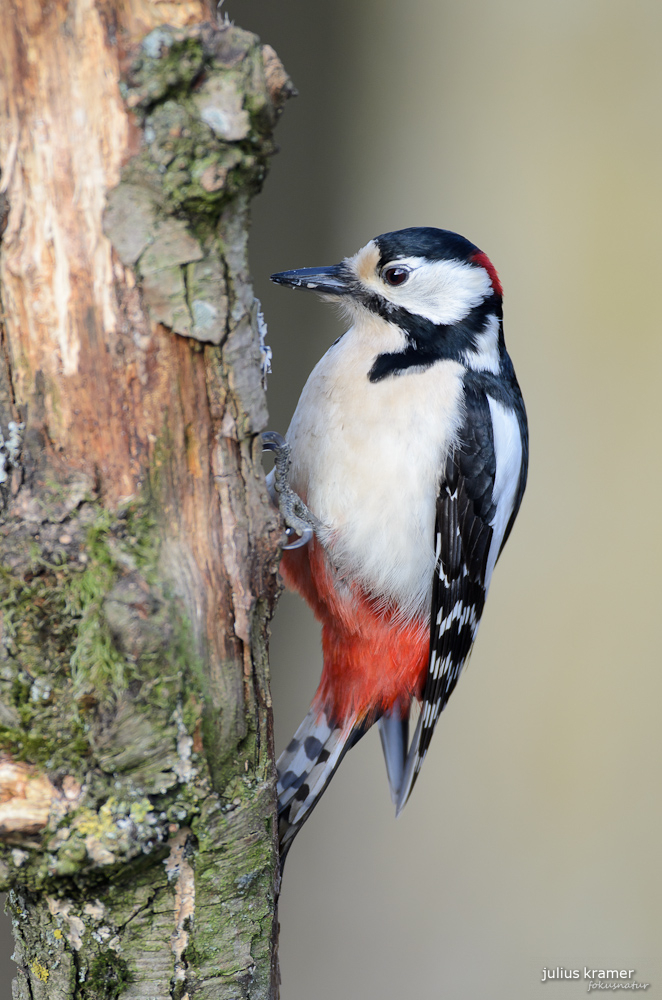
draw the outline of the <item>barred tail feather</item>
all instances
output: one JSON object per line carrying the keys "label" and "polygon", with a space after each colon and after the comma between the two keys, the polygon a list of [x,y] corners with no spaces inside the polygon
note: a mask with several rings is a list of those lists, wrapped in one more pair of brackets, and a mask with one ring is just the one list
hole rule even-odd
{"label": "barred tail feather", "polygon": [[286,748],[277,761],[279,832],[282,864],[294,838],[321,797],[345,754],[365,732],[365,727],[352,718],[342,727],[334,725],[323,712],[312,707]]}

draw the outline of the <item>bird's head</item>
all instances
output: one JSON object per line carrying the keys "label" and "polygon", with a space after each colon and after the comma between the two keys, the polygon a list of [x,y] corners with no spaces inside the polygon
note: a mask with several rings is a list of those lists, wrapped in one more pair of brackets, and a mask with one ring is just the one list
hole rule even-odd
{"label": "bird's head", "polygon": [[409,353],[416,352],[418,361],[455,358],[478,370],[496,370],[501,343],[502,288],[496,271],[486,255],[464,237],[450,231],[427,227],[417,227],[384,234],[371,240],[354,255],[333,266],[286,271],[270,276],[274,282],[294,288],[307,288],[326,298],[337,301],[359,321],[366,311],[398,327],[405,336]]}

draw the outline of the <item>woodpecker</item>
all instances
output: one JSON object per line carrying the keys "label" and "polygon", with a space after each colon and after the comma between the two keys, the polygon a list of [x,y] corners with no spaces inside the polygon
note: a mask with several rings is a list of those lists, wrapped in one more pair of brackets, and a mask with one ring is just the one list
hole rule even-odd
{"label": "woodpecker", "polygon": [[[501,284],[494,266],[479,248],[455,232],[427,227],[384,233],[335,266],[286,271],[270,276],[278,285],[308,289],[340,305],[352,324],[324,355],[307,380],[285,439],[267,435],[267,446],[276,449],[276,467],[268,480],[288,524],[303,537],[284,551],[280,569],[286,585],[303,595],[322,625],[323,673],[309,712],[277,763],[281,858],[327,787],[344,755],[375,722],[380,733],[392,799],[398,815],[411,795],[440,714],[454,689],[475,640],[494,566],[514,524],[527,482],[528,434],[525,407],[503,336]],[[408,724],[418,705],[420,711],[411,744]]]}

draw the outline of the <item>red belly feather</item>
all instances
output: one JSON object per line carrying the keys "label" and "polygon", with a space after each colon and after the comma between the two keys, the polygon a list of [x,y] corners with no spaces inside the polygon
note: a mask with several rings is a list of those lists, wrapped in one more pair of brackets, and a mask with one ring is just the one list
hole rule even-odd
{"label": "red belly feather", "polygon": [[398,698],[406,711],[413,695],[420,698],[427,670],[429,650],[428,624],[419,619],[400,621],[397,607],[391,605],[384,608],[355,584],[334,585],[334,575],[317,540],[304,547],[284,552],[280,568],[285,583],[303,596],[322,625],[323,674],[312,704],[342,725],[354,718],[358,721],[390,711]]}

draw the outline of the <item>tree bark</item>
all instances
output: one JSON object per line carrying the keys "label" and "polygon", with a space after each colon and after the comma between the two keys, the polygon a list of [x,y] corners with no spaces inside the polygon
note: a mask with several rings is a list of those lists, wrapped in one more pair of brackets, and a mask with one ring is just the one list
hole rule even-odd
{"label": "tree bark", "polygon": [[252,35],[225,23],[215,25],[209,0],[17,0],[0,5],[0,296],[0,630],[0,873],[13,919],[18,969],[13,996],[21,1000],[147,998],[271,998],[277,996],[275,899],[277,884],[273,751],[267,658],[267,624],[277,592],[278,519],[270,507],[260,466],[259,434],[266,422],[259,315],[249,280],[246,251],[249,201],[264,178],[273,125],[291,86],[275,54]]}

